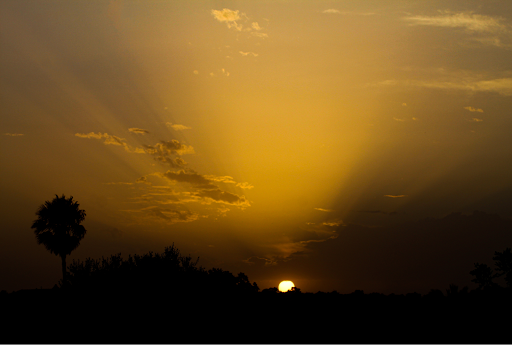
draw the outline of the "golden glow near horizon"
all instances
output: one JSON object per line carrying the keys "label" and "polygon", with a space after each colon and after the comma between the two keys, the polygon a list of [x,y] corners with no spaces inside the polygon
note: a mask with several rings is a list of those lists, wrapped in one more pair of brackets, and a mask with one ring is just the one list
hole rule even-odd
{"label": "golden glow near horizon", "polygon": [[286,292],[290,291],[293,287],[295,287],[294,283],[291,281],[287,280],[285,281],[281,281],[278,287],[279,291],[282,292]]}
{"label": "golden glow near horizon", "polygon": [[[285,266],[293,266],[293,258],[313,256],[334,247],[349,224],[379,226],[446,215],[451,212],[481,210],[505,214],[511,211],[511,127],[512,65],[509,54],[512,43],[512,17],[507,2],[456,1],[412,3],[400,1],[372,2],[328,1],[229,1],[220,5],[209,2],[181,1],[142,2],[118,0],[90,2],[8,0],[0,2],[0,68],[2,175],[2,194],[13,199],[4,201],[5,244],[16,239],[13,249],[22,249],[32,243],[18,234],[32,220],[35,207],[56,194],[72,195],[86,211],[89,232],[73,256],[80,258],[159,250],[173,242],[184,252],[200,257],[205,267],[218,266],[243,272],[256,282],[281,277]],[[294,272],[304,282],[324,282],[301,274]],[[330,287],[350,285],[343,277]]]}

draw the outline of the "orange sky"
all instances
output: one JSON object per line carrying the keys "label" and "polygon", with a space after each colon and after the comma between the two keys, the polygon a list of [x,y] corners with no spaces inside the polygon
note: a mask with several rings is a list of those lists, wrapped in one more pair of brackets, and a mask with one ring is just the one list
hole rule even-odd
{"label": "orange sky", "polygon": [[[160,252],[173,242],[182,252],[200,257],[199,265],[245,273],[262,288],[275,287],[282,280],[291,280],[303,291],[378,291],[387,293],[447,288],[449,284],[471,285],[469,273],[475,261],[490,262],[494,252],[512,246],[512,236],[506,220],[512,215],[511,117],[512,75],[512,5],[507,1],[184,1],[6,1],[0,2],[0,126],[2,215],[0,289],[50,287],[60,279],[59,259],[37,245],[31,227],[38,206],[58,194],[72,195],[88,213],[84,224],[88,232],[70,260],[130,253]],[[465,218],[441,219],[453,212],[471,213],[476,210],[502,216],[502,222],[475,215],[468,226]],[[441,242],[435,233],[446,226],[447,233]],[[427,223],[426,218],[440,218],[439,224]],[[384,262],[397,268],[382,268]],[[461,259],[453,261],[454,251]]]}

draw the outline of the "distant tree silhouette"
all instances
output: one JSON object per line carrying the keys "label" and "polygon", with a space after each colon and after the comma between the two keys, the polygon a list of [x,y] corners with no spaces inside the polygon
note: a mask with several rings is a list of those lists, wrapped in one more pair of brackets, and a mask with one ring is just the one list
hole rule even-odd
{"label": "distant tree silhouette", "polygon": [[86,230],[81,223],[84,219],[86,215],[84,210],[79,209],[79,205],[72,197],[66,198],[63,194],[60,198],[58,195],[51,201],[45,201],[36,212],[37,218],[33,223],[31,227],[34,231],[38,244],[44,245],[47,250],[56,255],[61,257],[62,267],[62,285],[66,285],[66,256],[79,246],[80,242],[85,235]]}
{"label": "distant tree silhouette", "polygon": [[219,268],[213,268],[208,271],[197,265],[199,259],[194,261],[190,256],[182,256],[177,248],[173,245],[166,248],[163,254],[150,252],[143,255],[129,255],[127,259],[123,259],[120,254],[112,255],[108,258],[94,259],[88,258],[84,261],[74,260],[69,268],[70,272],[69,280],[72,289],[100,292],[114,292],[118,293],[141,292],[151,292],[153,296],[174,294],[217,295],[230,295],[234,294],[248,296],[258,292],[259,288],[255,282],[251,283],[245,273],[240,273],[236,276],[230,272]]}
{"label": "distant tree silhouette", "polygon": [[493,259],[497,268],[497,274],[495,274],[495,277],[499,277],[504,276],[505,281],[508,287],[512,288],[512,257],[511,248],[507,248],[502,252],[495,252]]}
{"label": "distant tree silhouette", "polygon": [[512,254],[510,248],[506,248],[503,252],[495,252],[493,258],[497,272],[493,274],[493,270],[486,264],[475,263],[475,269],[469,272],[472,275],[476,277],[470,281],[477,283],[479,285],[479,289],[486,288],[495,287],[499,286],[492,280],[499,277],[504,276],[505,282],[508,287],[512,289]]}

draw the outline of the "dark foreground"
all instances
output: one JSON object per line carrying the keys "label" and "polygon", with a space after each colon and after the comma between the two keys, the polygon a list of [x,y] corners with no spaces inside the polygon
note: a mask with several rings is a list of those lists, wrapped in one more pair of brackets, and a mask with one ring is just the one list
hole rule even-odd
{"label": "dark foreground", "polygon": [[248,294],[224,294],[220,292],[198,294],[186,293],[169,295],[149,290],[142,292],[83,292],[59,289],[48,290],[25,290],[1,295],[0,300],[4,331],[9,332],[17,330],[37,331],[46,335],[58,335],[62,333],[77,333],[76,338],[111,338],[117,342],[128,342],[136,339],[148,341],[153,338],[166,338],[169,343],[181,340],[189,342],[211,340],[224,340],[230,344],[258,340],[273,344],[276,338],[287,338],[294,341],[300,341],[304,338],[314,338],[315,344],[327,342],[348,342],[350,338],[358,338],[359,342],[384,340],[389,338],[415,344],[440,338],[446,342],[481,339],[488,344],[496,337],[509,335],[512,328],[512,295],[510,289],[478,290],[467,292],[453,292],[445,296],[440,290],[423,296],[416,294],[400,295],[364,294],[361,290],[351,294],[325,293],[303,293],[299,292],[277,293],[270,290]]}

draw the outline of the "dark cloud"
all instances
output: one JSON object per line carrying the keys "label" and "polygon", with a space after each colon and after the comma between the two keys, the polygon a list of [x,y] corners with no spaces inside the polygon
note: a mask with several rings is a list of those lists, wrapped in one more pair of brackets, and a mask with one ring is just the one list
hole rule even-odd
{"label": "dark cloud", "polygon": [[181,167],[187,163],[179,156],[186,154],[191,154],[195,152],[192,147],[181,143],[177,140],[172,140],[170,141],[162,141],[154,145],[143,145],[145,152],[156,157],[154,159],[163,163],[168,164],[172,167]]}
{"label": "dark cloud", "polygon": [[129,128],[129,131],[133,133],[140,134],[145,134],[149,133],[149,131],[144,129],[136,128]]}
{"label": "dark cloud", "polygon": [[166,208],[155,206],[150,206],[152,207],[143,208],[135,212],[142,213],[142,217],[146,219],[148,218],[150,219],[164,221],[168,223],[185,222],[189,222],[197,220],[199,217],[199,215],[190,211],[186,210],[181,210]]}
{"label": "dark cloud", "polygon": [[172,181],[191,184],[195,185],[206,186],[213,186],[210,180],[206,179],[204,176],[197,173],[193,171],[187,171],[181,170],[177,172],[169,171],[162,174],[164,177]]}
{"label": "dark cloud", "polygon": [[197,196],[213,200],[216,202],[219,202],[242,207],[246,207],[250,206],[249,201],[243,195],[241,196],[228,192],[221,190],[217,188],[215,189],[205,189],[198,192],[194,194]]}

